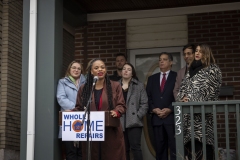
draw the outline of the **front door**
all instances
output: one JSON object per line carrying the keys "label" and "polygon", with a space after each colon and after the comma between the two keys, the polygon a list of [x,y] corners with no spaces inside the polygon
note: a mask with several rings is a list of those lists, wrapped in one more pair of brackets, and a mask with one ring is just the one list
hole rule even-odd
{"label": "front door", "polygon": [[[149,76],[154,74],[160,72],[159,65],[159,54],[163,52],[167,52],[172,54],[173,58],[173,63],[172,70],[177,72],[180,69],[185,65],[184,60],[181,55],[182,55],[182,47],[169,47],[167,48],[162,48],[142,49],[130,50],[129,52],[129,56],[130,62],[135,68],[137,75],[138,79],[146,85],[147,84],[147,80]],[[152,160],[155,156],[154,141],[153,136],[153,132],[151,124],[151,117],[147,114],[144,118],[144,135],[142,138],[142,145],[143,155],[144,159]]]}

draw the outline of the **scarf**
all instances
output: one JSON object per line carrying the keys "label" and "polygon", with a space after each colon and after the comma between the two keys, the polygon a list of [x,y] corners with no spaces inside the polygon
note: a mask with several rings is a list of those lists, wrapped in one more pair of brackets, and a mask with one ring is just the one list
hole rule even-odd
{"label": "scarf", "polygon": [[201,61],[202,60],[194,60],[190,66],[189,69],[190,78],[197,74],[203,67],[203,65]]}
{"label": "scarf", "polygon": [[79,80],[80,79],[75,80],[72,76],[69,76],[69,79],[74,83],[77,88],[78,88]]}

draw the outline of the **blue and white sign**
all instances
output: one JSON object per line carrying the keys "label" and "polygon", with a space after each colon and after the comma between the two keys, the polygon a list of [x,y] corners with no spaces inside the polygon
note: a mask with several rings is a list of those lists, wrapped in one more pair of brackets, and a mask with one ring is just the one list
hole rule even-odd
{"label": "blue and white sign", "polygon": [[[87,141],[87,114],[83,124],[83,116],[85,112],[62,112],[62,141]],[[90,116],[90,124],[89,141],[104,141],[105,139],[105,112],[103,111],[91,111]]]}

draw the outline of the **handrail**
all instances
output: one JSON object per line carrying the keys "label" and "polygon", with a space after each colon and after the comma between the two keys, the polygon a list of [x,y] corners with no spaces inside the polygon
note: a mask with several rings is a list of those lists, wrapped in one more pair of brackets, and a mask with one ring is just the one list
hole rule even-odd
{"label": "handrail", "polygon": [[[190,114],[190,117],[193,117],[195,113],[201,113],[202,119],[202,124],[205,124],[205,113],[212,113],[213,117],[213,123],[214,141],[215,155],[215,159],[219,159],[218,150],[217,124],[217,113],[224,113],[225,117],[225,125],[226,141],[227,159],[230,159],[229,146],[229,127],[228,114],[230,113],[234,113],[236,114],[237,136],[237,153],[240,153],[240,117],[239,113],[240,109],[239,108],[240,100],[232,100],[230,101],[217,101],[195,102],[173,102],[172,105],[174,106],[175,122],[175,130],[176,134],[175,136],[176,140],[177,156],[177,160],[181,160],[184,159],[183,128],[183,124],[182,122],[183,118],[183,114]],[[202,125],[203,143],[203,159],[206,159],[206,140],[205,125]],[[193,153],[195,153],[195,151],[194,132],[191,132],[191,143],[193,147],[192,148]],[[194,130],[194,125],[192,120],[191,123],[191,129]]]}

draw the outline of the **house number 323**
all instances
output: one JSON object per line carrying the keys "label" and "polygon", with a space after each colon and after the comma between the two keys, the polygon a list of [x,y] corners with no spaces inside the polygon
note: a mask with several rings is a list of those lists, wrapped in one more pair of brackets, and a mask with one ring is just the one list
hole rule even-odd
{"label": "house number 323", "polygon": [[182,134],[181,133],[181,125],[180,127],[181,121],[181,116],[180,118],[181,111],[179,106],[176,106],[177,113],[175,114],[176,124],[175,123],[176,127],[176,135]]}

